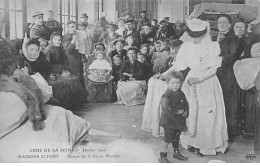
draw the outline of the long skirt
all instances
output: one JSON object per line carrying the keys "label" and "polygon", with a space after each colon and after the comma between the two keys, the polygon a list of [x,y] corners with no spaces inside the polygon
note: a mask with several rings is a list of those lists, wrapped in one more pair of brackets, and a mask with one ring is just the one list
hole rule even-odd
{"label": "long skirt", "polygon": [[152,135],[156,137],[162,136],[164,135],[164,131],[162,127],[159,126],[160,113],[161,113],[160,105],[162,96],[165,92],[167,88],[167,86],[165,82],[159,79],[153,78],[153,77],[149,79],[148,85],[148,89],[147,96],[144,108],[143,114],[142,125],[142,129],[149,132],[152,132]]}
{"label": "long skirt", "polygon": [[53,97],[57,99],[60,102],[61,106],[67,109],[71,109],[76,107],[85,102],[87,102],[87,92],[82,84],[78,78],[77,76],[71,75],[71,77],[64,77],[60,75],[56,74],[56,78],[58,78],[54,81],[50,80],[48,80],[48,83],[52,86],[53,92]]}
{"label": "long skirt", "polygon": [[230,138],[232,138],[234,135],[239,134],[238,121],[239,121],[238,114],[240,112],[239,108],[239,87],[237,82],[235,78],[234,72],[232,68],[225,68],[225,72],[223,69],[218,71],[217,74],[219,80],[222,88],[223,90],[223,94],[225,106],[226,114],[226,119],[228,127],[228,133]]}
{"label": "long skirt", "polygon": [[147,89],[146,82],[144,81],[140,81],[134,80],[136,81],[119,81],[118,84],[118,88],[116,92],[117,94],[117,102],[120,103],[127,105],[125,106],[130,106],[144,104],[145,102],[145,90]]}
{"label": "long skirt", "polygon": [[[108,82],[103,84],[99,84],[95,83],[88,78],[88,75],[86,75],[84,79],[84,81],[85,87],[88,93],[88,102],[95,103],[104,103],[111,102],[113,98],[113,90],[114,92],[113,85],[113,80],[109,80]],[[107,91],[105,90],[106,88],[107,90]]]}
{"label": "long skirt", "polygon": [[256,155],[260,155],[260,91],[258,90],[255,98],[256,106],[256,112],[255,127],[255,131],[254,135],[255,133],[254,144],[254,152]]}
{"label": "long skirt", "polygon": [[[224,153],[228,145],[228,139],[227,126],[225,112],[225,108],[222,89],[218,80],[217,76],[214,76],[194,86],[190,86],[185,82],[183,83],[182,90],[185,94],[186,97],[189,104],[189,116],[186,121],[188,131],[182,133],[180,140],[181,144],[184,148],[188,148],[190,146],[197,148],[199,148],[201,153],[205,155],[216,155],[217,152],[220,152]],[[190,71],[186,79],[192,76],[194,73]]]}

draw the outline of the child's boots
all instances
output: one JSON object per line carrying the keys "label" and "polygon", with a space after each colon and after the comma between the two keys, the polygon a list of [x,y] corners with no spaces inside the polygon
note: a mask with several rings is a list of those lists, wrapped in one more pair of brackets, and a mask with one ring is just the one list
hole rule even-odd
{"label": "child's boots", "polygon": [[179,141],[174,141],[173,139],[172,143],[173,147],[173,158],[174,158],[181,161],[186,161],[189,159],[186,157],[181,154],[180,155],[179,148]]}
{"label": "child's boots", "polygon": [[167,158],[167,152],[163,153],[164,152],[160,152],[160,156],[159,163],[171,163]]}

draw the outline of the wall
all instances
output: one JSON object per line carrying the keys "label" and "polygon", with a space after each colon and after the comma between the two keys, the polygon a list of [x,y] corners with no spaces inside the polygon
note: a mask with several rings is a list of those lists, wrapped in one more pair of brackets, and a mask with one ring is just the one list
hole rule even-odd
{"label": "wall", "polygon": [[88,22],[90,23],[94,22],[95,16],[95,6],[96,0],[78,0],[78,16],[80,17],[82,13],[87,13],[87,14],[89,17]]}
{"label": "wall", "polygon": [[117,18],[116,11],[116,0],[105,0],[102,2],[104,3],[103,6],[104,13],[103,11],[103,16],[107,16],[106,17],[109,22],[116,22]]}
{"label": "wall", "polygon": [[32,16],[35,12],[44,12],[46,10],[50,10],[54,11],[55,19],[57,19],[58,9],[58,0],[27,0],[27,22],[30,23],[33,21]]}
{"label": "wall", "polygon": [[245,4],[251,6],[258,7],[258,17],[254,22],[253,20],[252,24],[255,24],[260,22],[260,0],[245,0]]}
{"label": "wall", "polygon": [[189,1],[187,0],[158,0],[158,19],[159,21],[163,19],[165,16],[170,17],[170,22],[183,21],[187,18],[189,11],[188,13],[189,7]]}

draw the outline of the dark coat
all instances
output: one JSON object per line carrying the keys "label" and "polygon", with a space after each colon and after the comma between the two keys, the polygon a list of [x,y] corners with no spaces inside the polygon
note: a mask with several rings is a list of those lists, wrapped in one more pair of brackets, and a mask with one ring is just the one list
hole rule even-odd
{"label": "dark coat", "polygon": [[137,31],[133,29],[133,31],[129,34],[127,35],[128,30],[127,29],[123,31],[123,36],[125,40],[128,36],[132,36],[133,38],[133,42],[134,40],[133,44],[134,46],[139,47],[141,42],[141,40],[140,33]]}
{"label": "dark coat", "polygon": [[168,40],[171,36],[171,34],[167,27],[163,29],[159,29],[156,34],[155,39],[155,40],[159,40],[163,41],[167,38]]}
{"label": "dark coat", "polygon": [[152,32],[147,33],[149,34],[141,33],[141,44],[148,44],[153,42],[155,38],[156,34],[156,32],[154,31],[150,31]]}
{"label": "dark coat", "polygon": [[[236,54],[238,49],[239,43],[238,45],[239,37],[235,36],[233,32],[227,32],[229,33],[225,34],[225,38],[219,42],[220,48],[221,50],[220,57],[222,57],[222,64],[220,68],[218,68],[217,72],[217,76],[220,82],[223,92],[226,114],[228,129],[229,137],[232,137],[232,134],[238,134],[238,122],[239,100],[239,87],[236,81],[235,75],[234,74],[233,67],[234,63],[241,57]],[[213,41],[217,39],[217,37],[213,37]]]}
{"label": "dark coat", "polygon": [[53,20],[47,21],[45,22],[45,26],[51,29],[52,30],[51,34],[54,32],[60,32],[58,33],[62,34],[62,30],[63,30],[62,26],[57,20],[51,19]]}
{"label": "dark coat", "polygon": [[121,52],[117,52],[117,50],[114,50],[110,53],[110,57],[112,61],[114,59],[112,58],[116,55],[119,55],[124,63],[127,59],[128,61],[127,52],[125,49],[122,49]]}
{"label": "dark coat", "polygon": [[146,25],[144,24],[146,23],[150,23],[150,22],[149,18],[146,17],[142,18],[144,17],[139,17],[136,21],[136,28],[138,32],[140,32],[142,28],[142,26]]}
{"label": "dark coat", "polygon": [[69,67],[70,71],[75,75],[81,80],[83,79],[83,66],[81,54],[75,49],[75,44],[72,44],[71,42],[73,34],[66,33],[63,37],[62,44],[64,50],[67,58],[68,59]]}
{"label": "dark coat", "polygon": [[51,72],[51,67],[43,52],[40,52],[40,54],[38,58],[34,61],[32,62],[28,60],[27,60],[24,56],[21,60],[19,64],[20,68],[21,67],[27,66],[29,70],[29,75],[34,74],[38,72],[46,79],[48,79],[49,76]]}
{"label": "dark coat", "polygon": [[185,97],[184,93],[180,90],[179,90],[175,92],[169,89],[168,88],[162,97],[161,103],[162,105],[162,111],[160,119],[160,126],[165,127],[163,128],[178,129],[184,129],[186,125],[185,123],[186,119],[186,118],[181,115],[177,115],[177,111],[181,109],[188,112],[188,104]]}
{"label": "dark coat", "polygon": [[46,56],[46,58],[49,62],[52,68],[52,72],[57,74],[61,74],[63,70],[69,70],[69,64],[67,56],[66,56],[64,51],[62,47],[57,47],[52,44],[49,44],[46,48],[44,52],[44,53]]}
{"label": "dark coat", "polygon": [[117,66],[113,65],[112,68],[112,75],[114,78],[113,80],[116,84],[120,79],[120,75],[119,74],[121,66],[122,65]]}
{"label": "dark coat", "polygon": [[33,26],[30,30],[30,37],[33,38],[38,38],[36,39],[42,38],[48,40],[50,40],[50,37],[52,33],[52,30],[44,25],[33,25]]}
{"label": "dark coat", "polygon": [[125,73],[132,74],[136,81],[137,80],[145,80],[145,76],[144,73],[145,69],[144,64],[143,64],[136,60],[132,63],[128,60],[122,64],[121,68],[119,74],[120,72],[120,80],[123,81],[129,80],[129,77],[128,76],[124,76],[123,73]]}
{"label": "dark coat", "polygon": [[170,37],[172,37],[176,35],[176,25],[174,23],[170,23],[170,21],[167,26],[168,32]]}
{"label": "dark coat", "polygon": [[[251,58],[251,49],[253,45],[254,44],[260,41],[260,35],[258,35],[251,33],[247,33],[243,35],[238,41],[238,49],[236,53],[239,58],[240,56],[240,59],[249,58]],[[243,53],[244,51],[244,54],[241,58],[241,56]]]}

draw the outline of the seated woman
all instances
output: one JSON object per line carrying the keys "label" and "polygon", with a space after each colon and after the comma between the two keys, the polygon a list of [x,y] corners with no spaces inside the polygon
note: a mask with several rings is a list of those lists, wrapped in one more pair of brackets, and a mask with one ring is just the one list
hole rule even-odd
{"label": "seated woman", "polygon": [[126,106],[130,106],[135,105],[144,104],[145,100],[145,94],[144,92],[147,87],[146,86],[144,69],[144,65],[137,61],[136,54],[137,50],[134,48],[129,48],[127,54],[129,60],[125,61],[122,65],[120,71],[120,81],[118,82],[117,97],[117,104],[125,104]]}
{"label": "seated woman", "polygon": [[50,65],[46,58],[44,54],[40,49],[40,47],[41,43],[36,39],[35,38],[29,39],[28,40],[27,35],[25,35],[24,40],[22,47],[23,58],[20,59],[18,68],[22,69],[24,72],[24,74],[34,74],[38,72],[39,73],[46,79],[49,79],[50,77],[50,72],[51,70]]}
{"label": "seated woman", "polygon": [[[88,78],[95,84],[104,84],[105,86],[105,93],[108,93],[107,84],[113,77],[111,75],[112,68],[108,61],[104,59],[105,53],[101,51],[97,51],[96,53],[96,57],[97,59],[90,65],[88,70],[89,72]],[[94,91],[96,91],[96,86],[94,86]]]}
{"label": "seated woman", "polygon": [[49,79],[48,82],[53,88],[53,96],[60,101],[63,107],[68,108],[73,108],[79,106],[87,101],[87,93],[85,89],[79,79],[79,78],[74,75],[69,70],[68,60],[61,45],[62,36],[59,34],[54,32],[51,37],[50,44],[46,47],[45,52],[46,57],[51,67],[51,73],[55,75],[55,79]]}

